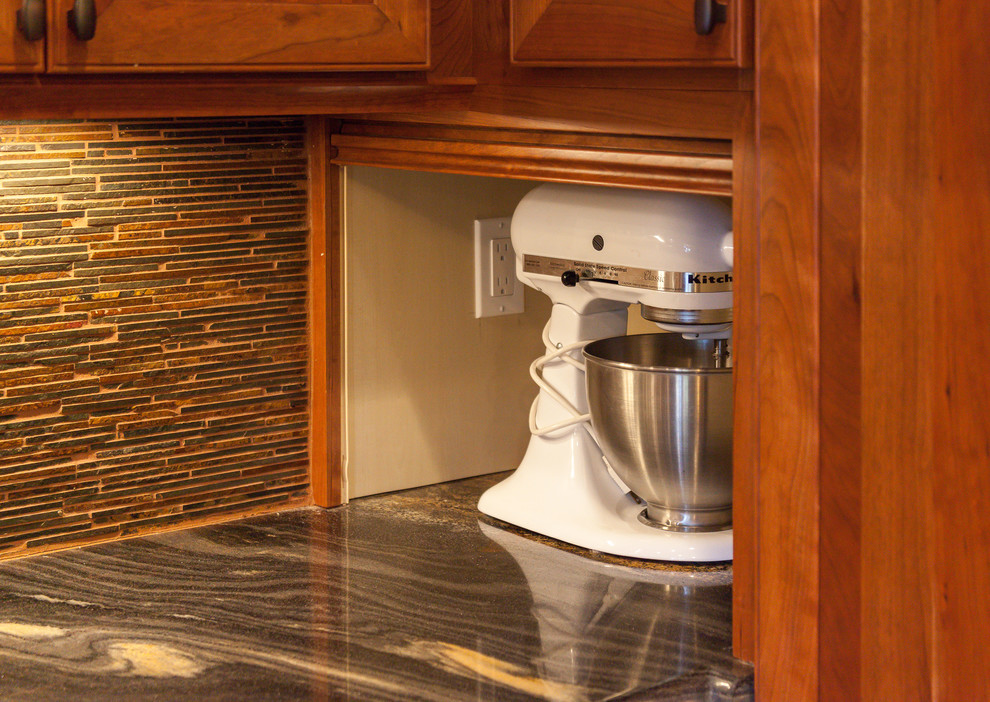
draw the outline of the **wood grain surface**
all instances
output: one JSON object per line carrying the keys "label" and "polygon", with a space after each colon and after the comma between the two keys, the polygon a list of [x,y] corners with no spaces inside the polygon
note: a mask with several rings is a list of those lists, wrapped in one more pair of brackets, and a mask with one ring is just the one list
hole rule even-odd
{"label": "wood grain surface", "polygon": [[935,459],[932,442],[933,318],[939,308],[934,297],[942,286],[930,273],[937,247],[931,226],[932,206],[932,91],[931,50],[932,5],[919,0],[896,8],[871,0],[864,3],[864,23],[887,28],[882,37],[869,32],[864,38],[864,83],[872,87],[864,94],[862,226],[862,303],[862,562],[865,568],[862,584],[862,694],[866,699],[881,694],[896,699],[937,699],[932,684],[937,673],[932,658],[935,632],[932,619],[937,576],[932,570],[933,551],[941,547],[930,525],[933,517],[932,484]]}
{"label": "wood grain surface", "polygon": [[822,289],[821,302],[821,514],[820,695],[821,699],[856,699],[860,690],[861,613],[860,609],[863,566],[861,558],[862,404],[861,318],[860,303],[862,252],[861,226],[862,214],[862,29],[860,25],[861,0],[828,0],[823,4],[821,23],[821,252]]}
{"label": "wood grain surface", "polygon": [[22,6],[22,0],[0,0],[0,72],[39,72],[44,70],[44,39],[32,42],[27,41],[17,27],[17,12]]}
{"label": "wood grain surface", "polygon": [[739,273],[734,279],[733,342],[734,372],[733,487],[733,654],[746,661],[755,661],[757,640],[758,542],[759,515],[758,510],[760,438],[760,402],[759,367],[760,242],[758,221],[757,156],[754,131],[753,101],[747,100],[741,113],[733,143],[733,194],[734,270]]}
{"label": "wood grain surface", "polygon": [[990,648],[986,644],[990,621],[990,428],[986,406],[990,393],[990,376],[984,366],[990,352],[990,333],[985,322],[990,300],[986,272],[990,266],[990,169],[990,128],[985,111],[990,101],[990,51],[984,31],[990,24],[990,8],[984,3],[966,3],[955,0],[937,4],[934,9],[934,126],[932,144],[936,156],[930,176],[935,182],[936,201],[928,239],[933,244],[933,277],[940,282],[937,293],[939,313],[932,318],[934,439],[933,451],[937,459],[932,475],[936,547],[934,553],[933,619],[936,626],[934,660],[938,673],[935,694],[942,699],[990,699]]}
{"label": "wood grain surface", "polygon": [[659,139],[613,135],[594,136],[563,132],[552,133],[518,130],[469,128],[440,125],[403,124],[344,121],[341,132],[332,137],[336,163],[354,165],[374,165],[405,169],[569,182],[597,183],[629,187],[648,187],[691,192],[726,195],[731,193],[732,162],[727,143],[715,140]]}
{"label": "wood grain surface", "polygon": [[6,119],[159,117],[166,116],[227,116],[337,114],[466,109],[472,86],[461,82],[427,84],[421,79],[403,80],[392,74],[378,74],[363,79],[354,75],[310,76],[207,76],[192,78],[176,74],[149,76],[46,76],[31,78],[8,76],[0,78],[1,115]]}
{"label": "wood grain surface", "polygon": [[49,0],[48,70],[53,72],[162,71],[324,70],[345,67],[349,70],[385,68],[426,69],[429,65],[429,0],[378,0],[360,3],[332,0],[312,0],[308,2],[249,2],[234,0],[223,2],[197,3],[144,0],[97,0],[96,36],[82,43],[67,29],[65,17],[74,0]]}
{"label": "wood grain surface", "polygon": [[[882,227],[888,236],[864,235],[863,266],[873,278],[863,289],[863,463],[870,468],[863,473],[862,563],[868,565],[862,599],[863,690],[885,690],[904,699],[930,699],[932,678],[931,579],[932,536],[925,515],[933,514],[930,482],[934,459],[931,431],[931,340],[922,318],[936,311],[927,292],[922,292],[913,278],[928,268],[923,247],[925,187],[913,156],[905,160],[904,153],[913,146],[904,138],[907,127],[885,120],[866,125],[870,151],[864,175],[875,180],[865,190],[864,222],[867,226]],[[877,344],[897,349],[896,360],[874,348]]]}
{"label": "wood grain surface", "polygon": [[341,425],[340,410],[340,341],[339,214],[334,195],[338,189],[338,171],[330,165],[330,122],[321,116],[307,119],[307,148],[309,159],[310,234],[309,245],[309,343],[310,407],[309,425],[311,486],[314,504],[323,507],[336,506],[342,502],[341,482],[342,478],[340,440]]}
{"label": "wood grain surface", "polygon": [[[734,66],[698,66],[686,67],[682,64],[670,66],[648,66],[628,63],[612,66],[589,64],[558,66],[523,64],[511,62],[510,29],[510,3],[500,0],[473,0],[471,4],[473,17],[473,75],[481,85],[563,87],[704,90],[752,90],[752,72],[741,70]],[[743,21],[735,24],[741,36],[745,33],[752,34],[752,0],[736,0],[733,4]],[[742,65],[748,68],[752,65],[751,38],[741,44]],[[517,9],[534,8],[538,13],[550,3],[525,0]],[[535,22],[539,15],[534,15],[531,21]],[[603,12],[608,13],[610,2]]]}
{"label": "wood grain surface", "polygon": [[475,2],[471,0],[430,0],[430,11],[431,75],[435,80],[455,76],[472,76],[474,54],[473,49],[473,24],[475,16],[474,9]]}
{"label": "wood grain surface", "polygon": [[[796,701],[817,699],[819,642],[819,528],[820,386],[819,149],[817,4],[764,0],[757,18],[756,91],[757,186],[759,194],[759,314],[758,327],[760,452],[758,466],[758,621],[756,654],[757,686],[761,699]],[[739,270],[740,279],[757,271]]]}
{"label": "wood grain surface", "polygon": [[481,85],[472,93],[470,104],[472,111],[483,117],[480,123],[495,126],[511,125],[520,126],[524,122],[535,128],[571,130],[693,138],[731,139],[734,135],[741,101],[745,97],[734,91],[670,90],[587,88],[558,88]]}
{"label": "wood grain surface", "polygon": [[702,36],[694,28],[694,0],[614,0],[606,1],[570,0],[511,0],[511,54],[513,62],[540,65],[734,65],[738,63],[735,24],[738,20],[736,3],[729,3],[727,23],[717,24],[710,34]]}
{"label": "wood grain surface", "polygon": [[331,505],[340,504],[348,500],[345,488],[343,427],[344,345],[343,340],[344,318],[344,238],[342,214],[344,191],[344,170],[331,163],[328,169],[328,200],[326,204],[328,224],[327,255],[329,263],[327,347],[329,382],[327,419],[329,472],[326,502]]}
{"label": "wood grain surface", "polygon": [[[550,87],[483,84],[472,90],[450,95],[449,104],[462,103],[462,107],[445,110],[390,111],[386,117],[388,122],[536,131],[579,134],[581,139],[615,136],[626,138],[637,136],[658,139],[716,140],[728,143],[737,134],[738,120],[749,93],[738,89],[711,91],[688,89],[654,89],[562,86]],[[362,112],[353,109],[348,114],[356,118],[382,119],[381,110]],[[450,85],[447,89],[452,93],[457,89]]]}
{"label": "wood grain surface", "polygon": [[[757,691],[767,700],[858,699],[936,700],[989,698],[987,632],[990,628],[990,471],[990,428],[984,408],[990,385],[982,363],[990,349],[990,333],[981,321],[990,302],[985,276],[990,254],[985,233],[990,222],[990,132],[984,115],[990,88],[984,69],[990,54],[980,35],[990,18],[987,7],[951,0],[935,5],[920,0],[895,7],[878,0],[832,0],[803,8],[795,25],[794,5],[765,1],[761,6],[757,84],[762,246],[777,245],[778,255],[761,248],[761,446],[759,508]],[[780,366],[801,397],[780,397]],[[815,370],[809,383],[792,369],[802,358]],[[768,424],[788,412],[805,420]]]}
{"label": "wood grain surface", "polygon": [[[986,632],[990,629],[990,520],[986,402],[989,381],[981,362],[990,347],[990,334],[982,320],[990,295],[984,272],[989,261],[986,233],[990,220],[987,162],[990,136],[983,113],[990,89],[982,67],[990,56],[977,31],[990,19],[987,8],[950,0],[937,6],[918,1],[896,11],[880,2],[867,3],[866,22],[890,29],[886,39],[870,34],[865,47],[867,84],[884,86],[865,97],[864,252],[863,323],[864,390],[863,563],[871,570],[863,582],[863,697],[879,692],[904,699],[988,699]],[[894,355],[882,353],[880,345],[898,350]]]}

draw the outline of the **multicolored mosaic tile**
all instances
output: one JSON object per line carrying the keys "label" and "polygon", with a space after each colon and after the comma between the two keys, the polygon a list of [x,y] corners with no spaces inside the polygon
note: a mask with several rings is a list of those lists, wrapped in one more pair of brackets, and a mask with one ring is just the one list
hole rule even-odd
{"label": "multicolored mosaic tile", "polygon": [[308,223],[304,126],[300,119],[263,119],[0,123],[0,557],[9,556],[304,503],[308,500],[306,299]]}

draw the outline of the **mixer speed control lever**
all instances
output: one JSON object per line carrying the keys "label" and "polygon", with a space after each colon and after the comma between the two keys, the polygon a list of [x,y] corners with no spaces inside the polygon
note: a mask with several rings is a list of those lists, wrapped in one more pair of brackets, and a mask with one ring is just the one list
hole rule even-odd
{"label": "mixer speed control lever", "polygon": [[580,276],[575,270],[568,270],[561,274],[561,281],[564,286],[569,287],[575,287],[580,280]]}

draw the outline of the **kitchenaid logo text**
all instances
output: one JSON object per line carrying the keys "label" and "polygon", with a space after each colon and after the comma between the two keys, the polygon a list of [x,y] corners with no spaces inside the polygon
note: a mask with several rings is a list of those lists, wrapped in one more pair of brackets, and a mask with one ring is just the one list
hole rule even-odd
{"label": "kitchenaid logo text", "polygon": [[628,284],[662,291],[677,292],[723,292],[732,290],[732,273],[727,271],[699,273],[648,270],[641,270],[640,284],[625,282]]}
{"label": "kitchenaid logo text", "polygon": [[687,282],[692,285],[711,284],[724,284],[733,282],[732,274],[727,272],[720,275],[702,274],[687,274]]}

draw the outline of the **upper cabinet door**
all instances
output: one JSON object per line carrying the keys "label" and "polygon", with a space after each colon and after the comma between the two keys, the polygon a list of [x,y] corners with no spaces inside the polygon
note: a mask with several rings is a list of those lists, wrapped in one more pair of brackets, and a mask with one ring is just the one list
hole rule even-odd
{"label": "upper cabinet door", "polygon": [[429,0],[49,0],[49,71],[67,72],[156,71],[346,70],[365,69],[426,69],[429,65]]}
{"label": "upper cabinet door", "polygon": [[[526,65],[570,66],[741,66],[738,36],[739,8],[745,0],[730,0],[728,6],[709,0],[511,0],[511,42],[513,63]],[[696,10],[703,16],[709,11],[711,17],[710,32],[701,34],[696,27]]]}
{"label": "upper cabinet door", "polygon": [[[44,70],[44,54],[45,6],[43,0],[0,0],[0,72],[40,72]],[[18,27],[18,12],[23,16],[23,27]],[[29,40],[25,35],[33,35],[35,39]]]}

